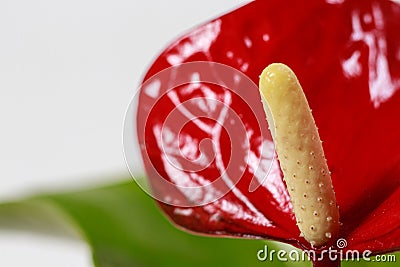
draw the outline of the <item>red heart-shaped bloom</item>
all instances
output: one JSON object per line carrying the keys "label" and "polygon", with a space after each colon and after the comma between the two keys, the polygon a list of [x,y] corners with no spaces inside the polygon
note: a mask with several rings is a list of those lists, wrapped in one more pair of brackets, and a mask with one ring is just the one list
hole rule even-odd
{"label": "red heart-shaped bloom", "polygon": [[[152,76],[169,67],[187,62],[204,61],[222,63],[242,72],[257,84],[259,75],[265,66],[274,62],[283,62],[295,71],[302,85],[319,129],[338,202],[342,224],[339,237],[347,239],[347,250],[370,250],[376,254],[400,249],[400,9],[400,4],[387,0],[342,1],[302,0],[262,0],[252,2],[232,12],[198,27],[174,42],[160,54],[148,71],[144,82],[152,81],[152,91],[142,87],[139,99],[137,130],[146,169],[153,192],[161,207],[176,224],[192,231],[205,234],[276,239],[307,249],[309,245],[299,234],[278,162],[274,157],[274,150],[258,91],[242,83],[234,88],[203,82],[187,84],[177,83],[180,78],[179,70],[174,70],[155,80],[151,80]],[[164,94],[158,94],[172,85],[177,85]],[[199,78],[194,67],[191,78]],[[177,187],[167,187],[165,181]]]}

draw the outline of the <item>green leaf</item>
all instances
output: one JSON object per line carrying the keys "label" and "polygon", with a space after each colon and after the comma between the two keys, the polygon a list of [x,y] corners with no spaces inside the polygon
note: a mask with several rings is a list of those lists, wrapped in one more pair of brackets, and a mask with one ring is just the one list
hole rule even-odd
{"label": "green leaf", "polygon": [[[173,267],[188,266],[247,266],[310,266],[310,262],[279,262],[275,254],[274,260],[259,261],[257,257],[257,252],[267,246],[269,252],[281,250],[290,251],[293,247],[281,243],[259,240],[252,240],[198,236],[179,230],[168,221],[158,208],[153,200],[147,195],[132,181],[102,188],[69,193],[41,196],[13,203],[0,204],[0,227],[39,231],[48,234],[83,238],[92,247],[94,265],[101,267],[108,267],[113,266],[120,267],[145,266],[152,267],[175,266]],[[363,262],[363,266],[378,266],[383,263],[372,262],[368,263]],[[346,263],[342,266],[353,266],[353,263]]]}
{"label": "green leaf", "polygon": [[[0,205],[0,227],[14,228],[39,231],[47,234],[68,235],[76,236],[76,232],[91,246],[95,265],[101,267],[116,266],[120,267],[143,266],[200,266],[290,266],[286,262],[262,262],[257,259],[257,252],[267,244],[269,249],[279,250],[285,247],[279,243],[253,240],[207,237],[190,234],[176,228],[165,218],[152,199],[147,195],[132,181],[103,188],[77,192],[43,196],[30,199],[19,202]],[[304,263],[299,263],[295,266],[304,266]]]}

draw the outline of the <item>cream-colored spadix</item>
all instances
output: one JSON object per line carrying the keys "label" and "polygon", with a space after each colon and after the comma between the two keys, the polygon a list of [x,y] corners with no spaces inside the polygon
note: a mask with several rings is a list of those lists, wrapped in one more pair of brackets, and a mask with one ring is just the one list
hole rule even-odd
{"label": "cream-colored spadix", "polygon": [[271,64],[261,73],[259,85],[268,121],[274,141],[276,150],[284,176],[293,207],[298,226],[302,235],[312,246],[321,246],[337,235],[339,227],[339,213],[330,175],[324,154],[322,145],[314,119],[305,96],[297,78],[291,69],[283,64]]}

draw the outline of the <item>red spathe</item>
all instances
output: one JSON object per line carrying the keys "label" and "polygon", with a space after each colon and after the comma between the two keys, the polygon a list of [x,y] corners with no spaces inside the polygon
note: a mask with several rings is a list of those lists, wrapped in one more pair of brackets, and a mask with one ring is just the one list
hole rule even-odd
{"label": "red spathe", "polygon": [[[223,63],[245,73],[256,85],[261,72],[269,63],[278,62],[286,64],[294,70],[304,90],[319,130],[335,189],[342,223],[339,237],[347,239],[347,249],[370,250],[375,254],[400,249],[400,33],[400,5],[392,1],[365,0],[361,1],[260,0],[251,3],[195,29],[174,42],[160,54],[148,71],[144,81],[167,67],[187,62],[208,61]],[[209,83],[199,83],[195,85],[182,85],[172,89],[170,93],[156,98],[142,90],[139,100],[137,129],[148,178],[161,207],[176,224],[186,229],[204,234],[275,239],[290,243],[302,248],[309,248],[309,244],[300,237],[279,165],[274,156],[274,149],[268,129],[262,107],[258,90],[239,86],[229,89]],[[189,203],[203,202],[229,187],[229,178],[235,186],[226,195],[208,204],[195,207],[179,207],[163,203]],[[187,189],[167,190],[160,182],[160,178]],[[206,185],[221,178],[223,182],[213,184],[202,191],[191,191],[186,188]],[[186,109],[198,118],[191,121],[178,103],[187,103]],[[173,74],[159,81],[162,87],[177,79]],[[223,113],[223,107],[228,107],[232,112]],[[203,153],[206,158],[197,161]]]}

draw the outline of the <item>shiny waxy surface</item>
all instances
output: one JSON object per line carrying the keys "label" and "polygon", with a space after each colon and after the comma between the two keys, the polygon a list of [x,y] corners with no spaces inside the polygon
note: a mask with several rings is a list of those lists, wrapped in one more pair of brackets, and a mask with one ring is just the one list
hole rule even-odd
{"label": "shiny waxy surface", "polygon": [[[400,249],[400,124],[400,5],[392,1],[286,1],[268,0],[254,2],[195,29],[173,43],[160,54],[148,71],[145,80],[169,66],[192,61],[215,61],[234,67],[247,75],[256,83],[263,68],[273,62],[281,62],[291,66],[301,83],[319,129],[332,178],[343,224],[339,236],[347,239],[347,249],[371,249],[374,253]],[[203,200],[223,188],[231,178],[236,182],[234,189],[218,200],[200,207],[178,207],[160,202],[160,206],[176,224],[192,231],[209,234],[280,239],[306,248],[309,244],[300,237],[278,162],[274,156],[274,149],[271,137],[264,134],[268,128],[267,122],[258,119],[264,117],[259,91],[239,87],[226,89],[217,85],[200,83],[196,85],[184,85],[174,88],[173,93],[154,98],[154,91],[142,90],[138,109],[138,134],[147,173],[154,192],[168,200],[190,199],[194,202]],[[200,194],[194,195],[186,190],[166,190],[160,185],[159,178],[187,187],[207,184],[218,179],[223,173],[228,180]],[[180,126],[179,121],[188,119],[177,104],[193,98],[203,99],[190,102],[189,108],[198,115],[198,119]],[[201,140],[211,140],[214,145],[205,142],[203,151],[210,161],[196,161],[196,172],[187,171],[194,166],[187,159],[196,160],[201,154]],[[236,113],[238,117],[228,117],[221,113],[224,109],[214,105],[215,100],[223,103]],[[165,86],[177,78],[172,75],[166,79],[159,81],[158,86]],[[167,115],[176,110],[175,120],[169,120]],[[229,172],[224,171],[229,165]],[[221,118],[216,121],[210,118]]]}

